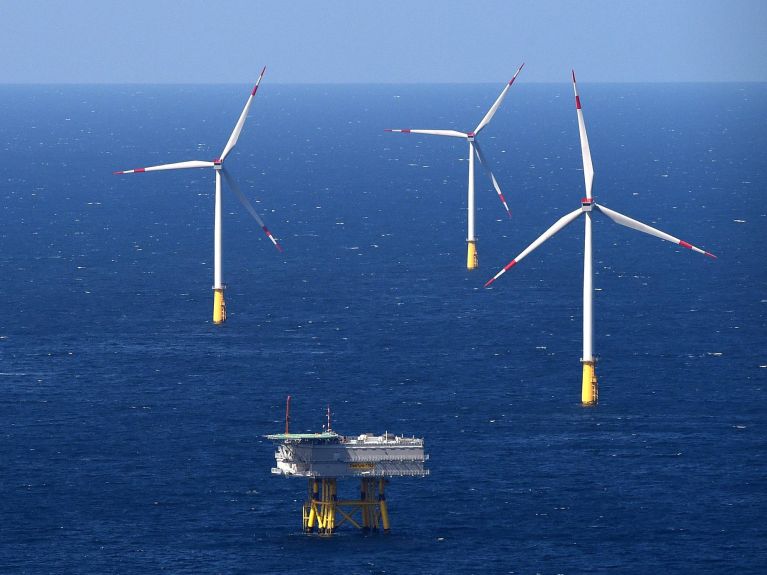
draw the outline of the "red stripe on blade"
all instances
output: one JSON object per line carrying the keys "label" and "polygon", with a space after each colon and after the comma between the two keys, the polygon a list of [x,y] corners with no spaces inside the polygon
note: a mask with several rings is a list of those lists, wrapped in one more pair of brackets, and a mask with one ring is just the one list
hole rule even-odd
{"label": "red stripe on blade", "polygon": [[575,98],[576,104],[576,108],[580,110],[581,109],[581,105],[580,100],[578,95],[576,95]]}
{"label": "red stripe on blade", "polygon": [[517,76],[521,71],[523,68],[525,64],[523,63],[518,69],[517,71],[509,82],[510,87],[511,86],[515,80]]}
{"label": "red stripe on blade", "polygon": [[713,259],[719,259],[715,255],[708,252],[704,252],[706,253],[704,255]]}
{"label": "red stripe on blade", "polygon": [[134,170],[132,170],[136,173],[142,173],[146,171],[146,169],[144,168],[139,168]]}
{"label": "red stripe on blade", "polygon": [[680,240],[679,245],[688,249],[692,249],[692,245],[682,240]]}

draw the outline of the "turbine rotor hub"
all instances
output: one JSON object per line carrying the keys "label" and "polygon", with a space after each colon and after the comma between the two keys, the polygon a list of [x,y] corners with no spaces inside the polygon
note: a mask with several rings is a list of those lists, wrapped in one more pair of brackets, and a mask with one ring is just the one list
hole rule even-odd
{"label": "turbine rotor hub", "polygon": [[223,160],[218,158],[213,160],[214,165],[214,169],[219,170],[221,170],[223,167]]}

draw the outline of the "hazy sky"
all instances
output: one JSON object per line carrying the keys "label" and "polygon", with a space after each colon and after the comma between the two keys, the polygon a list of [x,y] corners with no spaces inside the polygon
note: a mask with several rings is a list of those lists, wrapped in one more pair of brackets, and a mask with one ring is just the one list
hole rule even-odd
{"label": "hazy sky", "polygon": [[47,0],[0,0],[0,83],[179,83],[250,83],[263,65],[268,65],[272,83],[358,82],[494,82],[507,79],[521,61],[526,61],[525,81],[563,81],[572,66],[585,81],[767,81],[767,0],[383,0],[207,1],[191,0]]}

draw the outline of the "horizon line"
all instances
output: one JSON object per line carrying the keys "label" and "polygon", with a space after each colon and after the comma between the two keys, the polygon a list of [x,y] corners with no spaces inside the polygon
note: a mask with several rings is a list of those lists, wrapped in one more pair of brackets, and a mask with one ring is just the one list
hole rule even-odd
{"label": "horizon line", "polygon": [[[248,84],[249,81],[193,82],[165,82],[161,81],[133,82],[88,81],[76,82],[72,81],[50,82],[0,82],[0,86],[70,86],[87,85],[140,86],[196,86],[207,85],[211,86],[224,85],[239,85]],[[430,82],[414,81],[378,81],[298,82],[294,81],[280,82],[271,82],[272,85],[279,85],[283,86],[292,85],[334,86],[339,85],[410,85],[414,86],[423,85],[463,85],[496,84],[496,80],[485,80],[476,82],[462,81],[434,81]],[[663,80],[625,81],[619,80],[579,81],[580,84],[737,84],[767,84],[767,79],[763,80]],[[542,85],[570,84],[569,80],[555,81],[538,81],[532,80],[524,83]]]}

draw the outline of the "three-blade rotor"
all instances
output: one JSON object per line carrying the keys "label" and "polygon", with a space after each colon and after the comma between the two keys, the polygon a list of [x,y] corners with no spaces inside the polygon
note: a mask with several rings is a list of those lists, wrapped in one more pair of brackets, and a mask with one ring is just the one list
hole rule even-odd
{"label": "three-blade rotor", "polygon": [[236,145],[248,116],[249,111],[262,79],[265,73],[266,68],[264,66],[251,92],[232,132],[219,158],[212,161],[206,161],[194,160],[146,167],[114,172],[114,174],[126,174],[192,168],[215,168],[221,171],[229,186],[249,213],[257,222],[278,251],[283,251],[278,241],[268,229],[265,224],[229,173],[222,167],[225,159]]}
{"label": "three-blade rotor", "polygon": [[496,192],[508,215],[511,216],[511,212],[498,183],[476,139],[477,135],[488,125],[501,105],[513,83],[524,66],[524,62],[517,70],[473,132],[462,132],[454,130],[420,129],[386,129],[385,131],[390,132],[444,136],[460,138],[468,140],[470,144],[470,153],[475,155],[487,173]]}
{"label": "three-blade rotor", "polygon": [[579,130],[586,191],[586,196],[582,202],[582,207],[562,217],[516,257],[500,270],[497,274],[487,281],[484,287],[488,287],[501,276],[542,244],[561,230],[583,213],[590,212],[594,209],[603,213],[613,221],[624,226],[676,244],[716,260],[716,256],[689,243],[648,225],[607,208],[594,202],[591,195],[594,173],[588,139],[580,100],[577,89],[574,70],[572,76]]}

